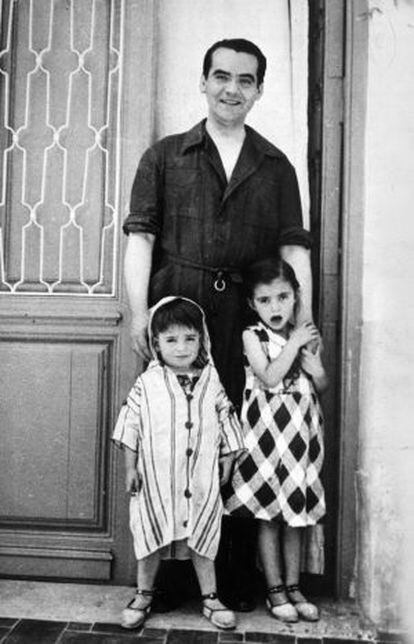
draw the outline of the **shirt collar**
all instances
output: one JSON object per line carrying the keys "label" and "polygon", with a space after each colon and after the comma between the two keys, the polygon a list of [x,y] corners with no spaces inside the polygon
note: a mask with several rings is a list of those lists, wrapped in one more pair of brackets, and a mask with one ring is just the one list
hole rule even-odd
{"label": "shirt collar", "polygon": [[[252,128],[246,124],[246,143],[254,149],[257,154],[262,155],[262,154],[274,157],[284,157],[284,155],[278,148],[268,141]],[[190,149],[205,144],[206,138],[208,136],[205,125],[207,119],[203,119],[192,128],[185,133],[181,151],[183,155]]]}

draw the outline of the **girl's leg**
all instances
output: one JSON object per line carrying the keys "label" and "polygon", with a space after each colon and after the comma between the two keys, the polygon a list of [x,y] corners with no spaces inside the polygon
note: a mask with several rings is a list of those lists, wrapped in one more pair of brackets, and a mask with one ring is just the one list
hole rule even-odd
{"label": "girl's leg", "polygon": [[285,580],[286,586],[295,585],[299,583],[301,546],[303,528],[293,528],[287,525],[284,526],[283,545],[283,553],[285,565]]}
{"label": "girl's leg", "polygon": [[[153,589],[155,577],[160,563],[160,555],[159,551],[157,551],[138,561],[137,566],[137,591],[152,591]],[[150,594],[146,595],[137,594],[129,607],[133,609],[145,609],[152,603],[152,597]]]}
{"label": "girl's leg", "polygon": [[155,578],[160,562],[160,555],[159,551],[157,551],[138,561],[137,568],[137,588],[145,590],[152,590],[153,588]]}
{"label": "girl's leg", "polygon": [[273,616],[283,621],[290,622],[296,622],[298,618],[297,612],[293,605],[289,602],[283,582],[283,565],[280,542],[282,530],[281,524],[277,522],[259,521],[258,542],[259,552],[261,559],[267,584],[267,606]]}
{"label": "girl's leg", "polygon": [[203,613],[216,627],[224,629],[231,629],[235,627],[236,622],[234,613],[223,605],[217,597],[217,588],[215,567],[214,562],[206,557],[200,555],[194,551],[190,550],[191,557],[199,583],[203,602]]}
{"label": "girl's leg", "polygon": [[137,628],[143,625],[150,610],[152,599],[152,593],[155,576],[160,562],[160,554],[158,551],[138,561],[137,568],[137,593],[133,599],[122,612],[122,627],[130,629]]}
{"label": "girl's leg", "polygon": [[300,617],[309,621],[317,621],[319,618],[319,611],[315,605],[307,601],[299,589],[301,549],[302,539],[304,533],[304,529],[285,526],[284,532],[283,550],[284,554],[286,577],[285,579],[288,596],[290,600],[294,605]]}
{"label": "girl's leg", "polygon": [[258,548],[265,575],[266,580],[268,587],[283,585],[283,574],[281,553],[280,538],[281,527],[280,523],[260,520],[258,531]]}

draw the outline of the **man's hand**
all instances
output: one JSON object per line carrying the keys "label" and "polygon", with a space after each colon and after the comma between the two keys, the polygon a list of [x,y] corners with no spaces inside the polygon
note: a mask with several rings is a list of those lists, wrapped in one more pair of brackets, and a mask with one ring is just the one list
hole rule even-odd
{"label": "man's hand", "polygon": [[142,358],[145,360],[151,360],[151,355],[148,344],[147,327],[148,329],[148,311],[142,312],[144,313],[134,315],[131,321],[130,332],[133,350]]}
{"label": "man's hand", "polygon": [[315,351],[310,350],[306,347],[303,347],[301,351],[301,364],[303,369],[310,375],[315,377],[319,377],[324,374],[324,370],[321,359],[321,349],[319,345]]}

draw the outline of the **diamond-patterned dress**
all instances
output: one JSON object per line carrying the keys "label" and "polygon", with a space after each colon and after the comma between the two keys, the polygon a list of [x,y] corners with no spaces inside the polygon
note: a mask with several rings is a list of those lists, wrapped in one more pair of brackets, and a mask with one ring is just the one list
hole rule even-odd
{"label": "diamond-patterned dress", "polygon": [[[265,388],[247,363],[242,415],[242,421],[245,433],[245,444],[248,450],[238,460],[232,479],[222,490],[227,512],[235,516],[268,520],[279,518],[292,527],[315,526],[325,513],[325,497],[320,475],[324,455],[323,440],[323,416],[312,380],[299,366],[274,388]],[[269,360],[276,359],[287,340],[261,323],[249,328],[256,333]]]}

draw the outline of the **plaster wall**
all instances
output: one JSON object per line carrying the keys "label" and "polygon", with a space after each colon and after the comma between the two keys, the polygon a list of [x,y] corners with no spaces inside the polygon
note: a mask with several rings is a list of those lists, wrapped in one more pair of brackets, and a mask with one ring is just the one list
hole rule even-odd
{"label": "plaster wall", "polygon": [[362,335],[360,374],[360,459],[357,480],[359,549],[358,554],[358,591],[360,603],[368,616],[384,628],[396,626],[405,606],[405,620],[413,627],[412,607],[407,605],[414,594],[414,559],[409,547],[414,541],[412,513],[414,484],[413,379],[414,351],[414,86],[414,2],[384,0],[369,3],[369,13],[363,18],[369,20],[369,46],[365,151],[365,206],[363,252],[363,292]]}

